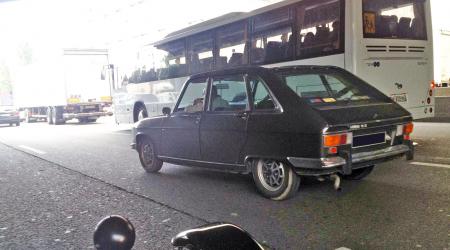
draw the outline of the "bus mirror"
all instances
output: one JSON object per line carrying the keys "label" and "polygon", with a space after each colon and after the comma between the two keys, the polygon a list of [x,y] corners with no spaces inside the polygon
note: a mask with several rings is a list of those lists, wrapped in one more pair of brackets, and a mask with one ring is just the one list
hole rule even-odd
{"label": "bus mirror", "polygon": [[164,107],[162,110],[163,115],[169,116],[171,112],[171,109],[167,107]]}

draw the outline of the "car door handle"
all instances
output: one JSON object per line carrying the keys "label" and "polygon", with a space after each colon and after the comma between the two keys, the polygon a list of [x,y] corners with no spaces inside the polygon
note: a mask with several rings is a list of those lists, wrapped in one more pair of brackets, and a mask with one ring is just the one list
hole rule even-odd
{"label": "car door handle", "polygon": [[240,113],[236,113],[235,116],[235,117],[246,120],[248,117],[248,113],[246,112],[238,112]]}

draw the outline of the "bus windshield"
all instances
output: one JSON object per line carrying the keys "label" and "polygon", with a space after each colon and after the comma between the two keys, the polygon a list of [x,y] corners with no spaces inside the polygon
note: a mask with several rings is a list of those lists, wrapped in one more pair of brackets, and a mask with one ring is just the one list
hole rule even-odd
{"label": "bus windshield", "polygon": [[317,105],[353,104],[362,102],[365,103],[384,102],[387,98],[383,98],[382,94],[369,88],[368,84],[350,74],[334,70],[324,70],[319,72],[315,71],[291,71],[278,73],[284,83],[301,98],[307,99],[310,104]]}
{"label": "bus windshield", "polygon": [[427,40],[427,36],[424,5],[424,0],[363,0],[363,24],[364,38],[404,39],[423,40]]}

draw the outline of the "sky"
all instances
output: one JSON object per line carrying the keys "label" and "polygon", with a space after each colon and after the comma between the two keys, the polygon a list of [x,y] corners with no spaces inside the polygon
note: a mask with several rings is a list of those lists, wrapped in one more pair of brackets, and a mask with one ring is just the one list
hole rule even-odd
{"label": "sky", "polygon": [[15,55],[14,47],[31,46],[36,51],[45,51],[56,48],[106,48],[114,46],[131,47],[152,42],[177,29],[233,11],[248,11],[280,0],[229,0],[225,1],[197,0],[184,1],[168,0],[161,1],[147,0],[133,0],[127,1],[117,0],[17,0],[13,1],[0,2],[0,32],[2,33],[0,41],[0,57],[12,59]]}

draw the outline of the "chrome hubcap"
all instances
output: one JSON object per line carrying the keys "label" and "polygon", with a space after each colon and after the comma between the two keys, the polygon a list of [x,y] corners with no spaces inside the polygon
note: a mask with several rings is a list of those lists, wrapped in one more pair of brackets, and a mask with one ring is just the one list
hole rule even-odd
{"label": "chrome hubcap", "polygon": [[263,186],[267,189],[271,191],[276,191],[283,185],[285,178],[285,174],[283,166],[283,163],[275,161],[269,160],[265,160],[267,161],[261,161],[257,164],[259,164],[258,169],[258,175],[261,182]]}
{"label": "chrome hubcap", "polygon": [[148,144],[144,144],[142,150],[142,157],[145,164],[146,165],[152,165],[154,160],[154,152],[152,146]]}

